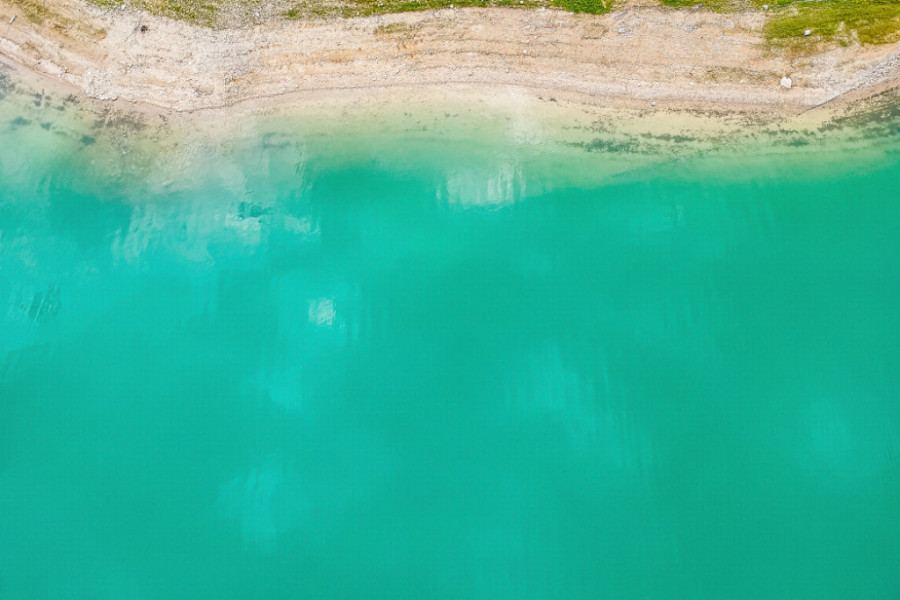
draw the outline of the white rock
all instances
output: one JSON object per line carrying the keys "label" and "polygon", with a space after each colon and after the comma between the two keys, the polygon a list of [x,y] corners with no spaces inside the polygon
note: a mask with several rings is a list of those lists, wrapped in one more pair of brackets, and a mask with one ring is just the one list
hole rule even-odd
{"label": "white rock", "polygon": [[810,29],[805,29],[803,33],[804,36],[810,36],[812,32]]}
{"label": "white rock", "polygon": [[789,77],[783,77],[780,82],[780,86],[786,89],[791,89],[792,85],[792,79]]}

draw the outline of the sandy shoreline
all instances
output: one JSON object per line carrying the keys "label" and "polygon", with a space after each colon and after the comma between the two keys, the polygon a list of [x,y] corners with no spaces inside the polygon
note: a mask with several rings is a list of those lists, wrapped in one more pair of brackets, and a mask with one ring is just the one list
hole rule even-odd
{"label": "sandy shoreline", "polygon": [[[274,22],[241,29],[210,30],[137,11],[99,9],[78,0],[61,0],[53,5],[68,26],[30,23],[14,6],[0,4],[0,60],[37,88],[52,87],[109,105],[164,114],[201,111],[241,105],[246,110],[294,102],[301,94],[329,95],[336,98],[369,90],[454,88],[464,90],[515,89],[523,93],[581,104],[644,109],[668,108],[757,113],[760,117],[794,115],[842,98],[855,98],[900,85],[900,45],[836,48],[811,57],[795,57],[766,49],[760,34],[763,18],[759,13],[725,14],[629,5],[607,16],[578,15],[556,10],[475,9],[447,10],[320,22]],[[790,90],[779,85],[785,75],[793,80]]]}

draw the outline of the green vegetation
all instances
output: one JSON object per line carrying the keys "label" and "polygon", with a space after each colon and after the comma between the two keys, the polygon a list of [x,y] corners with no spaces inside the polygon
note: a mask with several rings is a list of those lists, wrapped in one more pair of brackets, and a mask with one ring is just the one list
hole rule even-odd
{"label": "green vegetation", "polygon": [[594,14],[600,14],[608,12],[611,6],[611,0],[455,0],[353,0],[342,8],[341,14],[346,17],[365,16],[384,14],[449,8],[478,7],[515,7],[530,8],[552,6],[575,12],[582,12]]}
{"label": "green vegetation", "polygon": [[28,20],[37,23],[42,23],[48,15],[49,11],[46,5],[40,0],[10,0],[10,3],[19,8]]}
{"label": "green vegetation", "polygon": [[[216,24],[217,7],[216,0],[201,1],[197,0],[133,0],[127,4],[133,8],[142,9],[154,14],[187,21],[210,27]],[[125,5],[125,0],[88,0],[94,4],[106,8],[117,8]],[[18,1],[39,1],[37,0],[14,0]]]}
{"label": "green vegetation", "polygon": [[764,33],[771,44],[798,48],[806,39],[805,32],[809,31],[813,41],[836,41],[845,44],[855,39],[864,44],[879,44],[900,41],[900,0],[775,0],[778,8],[765,26]]}
{"label": "green vegetation", "polygon": [[46,2],[42,0],[0,0],[19,9],[24,17],[28,20],[59,32],[69,32],[76,30],[88,39],[98,41],[106,37],[107,33],[105,30],[92,27],[68,16],[64,13],[56,10],[52,2]]}
{"label": "green vegetation", "polygon": [[[390,13],[409,12],[456,7],[460,8],[477,6],[481,7],[488,6],[520,6],[520,0],[382,0],[353,0],[343,8],[342,13],[344,17],[366,16]],[[525,0],[521,6],[528,7],[544,6],[547,5],[539,0]]]}
{"label": "green vegetation", "polygon": [[329,4],[314,0],[307,0],[294,6],[283,15],[288,18],[299,19],[314,17],[324,18],[332,16],[355,17],[451,8],[480,7],[509,7],[522,8],[555,7],[574,12],[581,12],[593,14],[602,14],[610,11],[612,0],[351,0],[337,4]]}
{"label": "green vegetation", "polygon": [[341,17],[341,12],[340,5],[327,3],[316,0],[309,0],[296,4],[282,15],[288,19],[297,20],[317,18]]}
{"label": "green vegetation", "polygon": [[552,0],[551,5],[565,10],[577,13],[602,14],[609,12],[613,4],[612,0]]}
{"label": "green vegetation", "polygon": [[797,50],[814,49],[821,41],[835,41],[846,44],[855,39],[864,44],[888,43],[900,40],[900,0],[660,0],[663,5],[675,7],[700,6],[718,12],[766,8],[772,12],[764,30],[764,35],[772,46],[787,47]]}
{"label": "green vegetation", "polygon": [[741,10],[751,8],[764,3],[753,0],[660,0],[662,5],[674,7],[684,7],[701,6],[709,10],[719,12]]}
{"label": "green vegetation", "polygon": [[[132,0],[131,6],[145,10],[151,13],[192,22],[210,27],[216,24],[217,5],[212,0],[206,1],[196,0]],[[121,3],[123,0],[91,0],[99,3],[104,2]]]}
{"label": "green vegetation", "polygon": [[391,23],[387,24],[378,25],[374,30],[374,35],[385,35],[409,33],[415,29],[412,26],[406,23]]}

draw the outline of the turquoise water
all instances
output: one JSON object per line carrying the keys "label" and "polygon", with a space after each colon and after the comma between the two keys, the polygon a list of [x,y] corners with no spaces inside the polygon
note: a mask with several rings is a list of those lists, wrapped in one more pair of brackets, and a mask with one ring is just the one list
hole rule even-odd
{"label": "turquoise water", "polygon": [[55,135],[34,122],[0,132],[0,598],[312,599],[898,598],[900,587],[900,140],[891,132],[860,150],[802,148],[758,154],[711,152],[680,160],[547,147],[462,133],[453,138],[344,132],[338,138],[257,129],[180,156],[175,181],[161,181],[152,162],[138,176],[104,154],[113,142]]}

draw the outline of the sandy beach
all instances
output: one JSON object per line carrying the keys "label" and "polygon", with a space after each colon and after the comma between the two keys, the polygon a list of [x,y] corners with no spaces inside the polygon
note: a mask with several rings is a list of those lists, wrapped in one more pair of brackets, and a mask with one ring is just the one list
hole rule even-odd
{"label": "sandy beach", "polygon": [[246,108],[291,103],[298,95],[321,94],[335,98],[372,89],[459,90],[515,89],[520,93],[588,105],[642,109],[667,108],[754,113],[763,117],[796,115],[840,99],[857,99],[900,85],[900,45],[835,47],[807,57],[767,48],[760,32],[765,18],[761,13],[720,14],[699,10],[675,10],[624,2],[608,15],[574,14],[554,9],[455,9],[359,18],[299,22],[274,20],[249,27],[210,29],[126,9],[103,9],[75,0],[55,0],[56,20],[37,24],[24,17],[15,6],[0,4],[0,59],[38,90],[45,87],[90,98],[103,104],[161,113],[193,112],[242,105]]}

